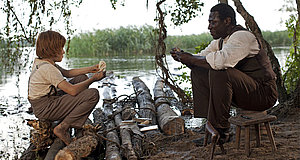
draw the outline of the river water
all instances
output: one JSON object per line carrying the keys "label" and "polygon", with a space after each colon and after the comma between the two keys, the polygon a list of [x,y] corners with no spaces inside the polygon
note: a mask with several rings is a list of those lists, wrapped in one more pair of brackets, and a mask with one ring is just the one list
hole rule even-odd
{"label": "river water", "polygon": [[[27,86],[30,68],[29,65],[22,70],[20,75],[15,74],[11,76],[0,77],[0,125],[1,123],[0,132],[0,160],[11,160],[18,159],[24,150],[29,146],[30,140],[29,138],[30,128],[26,123],[26,119],[36,119],[35,116],[27,113],[27,108],[30,106],[27,100]],[[117,94],[117,96],[125,94],[128,95],[134,93],[131,83],[133,77],[138,76],[143,80],[150,90],[150,91],[153,96],[153,87],[157,78],[157,73],[155,69],[155,60],[153,55],[145,54],[128,54],[126,55],[119,55],[96,57],[72,58],[64,58],[62,62],[57,63],[65,68],[75,68],[88,66],[96,64],[101,60],[104,60],[107,64],[107,71],[113,71],[117,78],[115,79]],[[177,68],[181,66],[181,64],[175,61],[167,54],[166,60],[168,64],[170,72],[173,74],[179,74],[183,71],[189,72],[189,70],[178,70]],[[274,48],[274,52],[280,63],[283,67],[289,49],[285,47]],[[201,120],[194,118],[186,121],[187,127],[198,127]],[[101,99],[102,87],[101,89],[102,81],[93,83],[90,87],[99,89],[100,95],[100,99]],[[32,51],[29,57],[31,62],[34,57],[34,53]],[[96,107],[102,107],[102,101],[100,100]],[[187,86],[190,84],[182,84]],[[94,119],[91,116],[90,119]]]}

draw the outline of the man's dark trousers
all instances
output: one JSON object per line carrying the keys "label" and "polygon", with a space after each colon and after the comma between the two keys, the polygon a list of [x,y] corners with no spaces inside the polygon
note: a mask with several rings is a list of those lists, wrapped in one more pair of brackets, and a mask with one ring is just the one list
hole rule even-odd
{"label": "man's dark trousers", "polygon": [[270,80],[266,82],[255,81],[255,80],[246,74],[234,68],[229,68],[224,70],[220,70],[206,69],[198,67],[191,67],[191,75],[193,95],[194,105],[194,118],[205,118],[216,128],[229,128],[230,126],[228,119],[230,116],[230,108],[233,104],[236,107],[248,110],[262,111],[267,109],[271,107],[276,103],[277,99],[276,83],[275,80]]}

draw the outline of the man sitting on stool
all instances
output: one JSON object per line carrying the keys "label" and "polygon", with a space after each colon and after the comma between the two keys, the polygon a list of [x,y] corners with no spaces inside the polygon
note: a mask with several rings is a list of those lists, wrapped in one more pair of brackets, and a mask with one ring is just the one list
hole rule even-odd
{"label": "man sitting on stool", "polygon": [[193,96],[194,106],[194,117],[199,118],[207,118],[208,122],[220,133],[220,142],[226,138],[225,134],[228,130],[230,126],[228,119],[231,105],[240,108],[248,110],[261,111],[265,110],[273,106],[277,100],[278,93],[276,89],[275,74],[272,69],[271,64],[266,53],[256,38],[252,33],[236,23],[235,13],[232,7],[224,3],[220,3],[211,8],[209,18],[209,24],[208,28],[214,40],[208,46],[208,47],[196,55],[185,52],[177,48],[172,49],[170,52],[174,60],[178,61],[188,66],[191,70],[191,76]]}

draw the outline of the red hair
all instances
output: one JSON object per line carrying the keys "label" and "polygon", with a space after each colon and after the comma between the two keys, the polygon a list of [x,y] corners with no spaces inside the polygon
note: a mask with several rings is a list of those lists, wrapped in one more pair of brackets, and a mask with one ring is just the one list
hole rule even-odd
{"label": "red hair", "polygon": [[55,56],[61,53],[61,50],[64,46],[66,42],[66,38],[59,33],[54,31],[47,31],[39,34],[39,35],[36,42],[36,55],[39,56],[37,57],[42,59],[44,58],[48,58],[57,57]]}

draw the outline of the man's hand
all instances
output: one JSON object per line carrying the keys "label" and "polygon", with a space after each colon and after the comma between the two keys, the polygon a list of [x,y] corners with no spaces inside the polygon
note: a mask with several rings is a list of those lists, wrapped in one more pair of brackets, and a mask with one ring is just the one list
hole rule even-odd
{"label": "man's hand", "polygon": [[179,61],[177,62],[181,62],[180,56],[178,55],[182,52],[180,51],[184,51],[179,49],[181,48],[176,47],[174,48],[172,48],[170,52],[170,53],[174,60]]}
{"label": "man's hand", "polygon": [[191,56],[193,56],[192,54],[185,52],[179,48],[175,47],[177,48],[172,48],[170,52],[170,53],[174,60],[178,61],[179,62],[185,63],[187,59]]}

